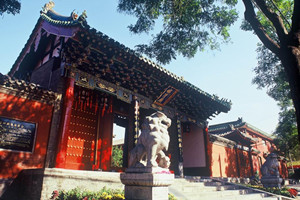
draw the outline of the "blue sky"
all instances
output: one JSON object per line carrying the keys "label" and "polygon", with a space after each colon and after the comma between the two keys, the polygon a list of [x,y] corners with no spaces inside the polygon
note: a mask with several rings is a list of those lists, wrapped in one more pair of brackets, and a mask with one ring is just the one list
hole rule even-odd
{"label": "blue sky", "polygon": [[[227,113],[220,114],[208,123],[213,124],[236,120],[241,117],[247,122],[268,133],[272,133],[275,129],[277,124],[279,109],[275,101],[266,95],[265,91],[256,89],[256,86],[251,84],[251,81],[254,76],[253,69],[256,65],[256,45],[258,41],[257,37],[250,32],[245,32],[239,29],[240,23],[240,19],[231,29],[231,43],[222,45],[220,51],[211,51],[199,52],[194,58],[190,59],[179,57],[168,65],[162,66],[179,76],[183,76],[185,80],[190,82],[201,89],[211,94],[215,94],[222,98],[226,98],[232,101],[232,109]],[[136,35],[132,35],[127,28],[129,24],[134,22],[135,18],[121,13],[117,12],[117,0],[104,1],[88,0],[84,1],[76,0],[56,0],[54,10],[63,15],[69,15],[74,10],[80,15],[84,9],[87,11],[87,21],[90,26],[100,31],[128,47],[133,49],[136,44],[143,43],[149,41],[150,36],[146,34]],[[22,1],[21,13],[15,16],[6,14],[0,18],[0,72],[6,75],[24,46],[39,17],[39,13],[43,5],[49,1],[44,0],[39,1]],[[243,15],[244,8],[241,3],[238,6],[241,18]]]}

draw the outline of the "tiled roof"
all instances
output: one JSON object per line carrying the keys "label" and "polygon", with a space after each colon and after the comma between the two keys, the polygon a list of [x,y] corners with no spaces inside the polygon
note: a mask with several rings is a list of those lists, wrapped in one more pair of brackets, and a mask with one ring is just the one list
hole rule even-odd
{"label": "tiled roof", "polygon": [[42,19],[50,23],[55,25],[66,26],[72,26],[83,25],[83,22],[85,22],[85,17],[82,16],[82,14],[79,18],[75,17],[72,17],[72,14],[76,15],[75,14],[73,11],[71,14],[71,16],[62,16],[56,13],[54,10],[51,9],[46,12],[47,13],[41,12],[41,15],[40,15]]}
{"label": "tiled roof", "polygon": [[42,88],[38,85],[33,83],[29,83],[23,80],[21,80],[9,77],[8,75],[4,75],[0,73],[0,87],[3,88],[10,90],[15,90],[17,95],[20,95],[28,93],[29,94],[33,94],[32,97],[40,99],[49,100],[51,101],[55,99],[56,93],[52,92],[53,91],[46,90]]}
{"label": "tiled roof", "polygon": [[41,12],[41,17],[49,22],[55,25],[68,26],[81,24],[89,33],[98,37],[99,37],[104,40],[111,44],[136,57],[145,63],[159,70],[163,73],[168,75],[171,78],[176,80],[190,88],[196,92],[206,96],[212,100],[226,107],[228,112],[231,108],[232,103],[226,99],[220,99],[218,96],[214,95],[210,95],[209,93],[205,92],[199,88],[179,77],[175,74],[171,72],[159,65],[150,60],[149,59],[142,56],[138,53],[122,44],[121,44],[103,33],[93,28],[92,28],[86,24],[83,26],[82,19],[81,21],[79,20],[81,17],[75,20],[70,17],[63,17],[59,15],[51,9],[46,13]]}
{"label": "tiled roof", "polygon": [[244,122],[242,118],[238,118],[238,120],[224,123],[214,125],[210,125],[208,131],[209,129],[209,133],[214,134],[221,134],[225,133],[230,130],[240,128],[245,126],[254,131],[259,133],[264,136],[270,139],[271,139],[270,135],[263,131],[250,124],[246,122]]}
{"label": "tiled roof", "polygon": [[[141,55],[135,51],[123,45],[99,31],[89,26],[85,20],[86,16],[85,12],[78,17],[74,16],[74,12],[68,17],[62,16],[56,13],[51,7],[45,8],[41,11],[41,16],[36,26],[27,43],[34,41],[35,33],[39,28],[38,24],[44,21],[54,26],[66,27],[71,28],[76,27],[80,27],[74,39],[68,41],[64,48],[71,48],[63,52],[65,57],[72,59],[70,63],[78,63],[79,59],[84,60],[88,57],[89,61],[79,70],[95,75],[99,75],[99,78],[113,83],[125,88],[122,84],[123,79],[127,86],[133,82],[137,89],[133,90],[147,97],[150,96],[145,93],[145,88],[152,88],[148,90],[154,100],[170,85],[175,86],[179,91],[173,101],[170,101],[170,106],[175,107],[182,112],[191,114],[190,116],[205,120],[209,117],[217,114],[221,112],[228,112],[231,108],[231,102],[226,99],[222,99],[215,95],[211,95],[157,64]],[[111,74],[113,80],[105,74],[105,70],[104,65],[99,67],[99,63],[103,61],[107,62],[114,59],[123,62],[122,67],[117,66],[117,70],[110,69],[115,72]],[[9,74],[14,74],[27,51],[30,46],[26,44]],[[132,80],[125,80],[123,74],[127,73],[134,73]],[[86,47],[79,47],[88,44],[89,51],[93,51],[91,56],[85,52]],[[116,54],[111,58],[106,55],[112,52]],[[120,75],[121,81],[117,82],[118,77]],[[136,65],[135,69],[131,69],[132,65]],[[149,76],[149,74],[155,74],[156,77]],[[118,58],[113,58],[117,54]],[[131,62],[130,66],[125,66]],[[151,81],[155,85],[150,85]],[[146,80],[147,86],[144,85]],[[112,66],[108,64],[109,68]]]}

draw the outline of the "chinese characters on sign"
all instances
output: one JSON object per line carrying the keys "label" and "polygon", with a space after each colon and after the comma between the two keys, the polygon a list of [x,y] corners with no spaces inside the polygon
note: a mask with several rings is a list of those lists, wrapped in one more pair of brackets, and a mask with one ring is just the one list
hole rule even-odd
{"label": "chinese characters on sign", "polygon": [[35,140],[36,130],[36,124],[34,123],[26,122],[3,117],[0,117],[0,149],[6,149],[10,150],[19,151],[32,152],[33,150]]}
{"label": "chinese characters on sign", "polygon": [[154,104],[161,106],[164,106],[165,105],[177,94],[178,90],[170,86],[169,87],[165,89],[165,90],[154,102]]}

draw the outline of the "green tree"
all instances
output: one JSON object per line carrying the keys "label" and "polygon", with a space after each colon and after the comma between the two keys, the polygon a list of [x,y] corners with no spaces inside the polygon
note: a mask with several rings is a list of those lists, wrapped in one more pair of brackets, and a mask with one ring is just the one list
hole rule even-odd
{"label": "green tree", "polygon": [[295,111],[294,107],[293,107],[290,93],[289,84],[287,81],[287,77],[279,60],[275,55],[263,46],[259,45],[257,49],[258,55],[258,66],[254,70],[256,74],[253,80],[254,84],[258,85],[258,88],[267,88],[267,94],[275,100],[277,101],[280,108],[279,119],[278,125],[273,135],[276,137],[274,141],[280,152],[284,153],[285,157],[294,159],[296,160],[300,158],[299,143],[297,139],[297,131]]}
{"label": "green tree", "polygon": [[112,152],[112,166],[115,167],[122,167],[123,165],[123,151],[122,147],[114,146],[113,145]]}
{"label": "green tree", "polygon": [[297,132],[295,110],[292,104],[291,96],[290,94],[289,83],[287,82],[287,78],[280,61],[275,55],[263,46],[259,45],[257,49],[258,55],[258,66],[254,70],[256,75],[253,80],[254,84],[258,85],[258,88],[267,88],[267,94],[271,97],[278,102],[280,109],[278,126],[273,134],[276,137],[274,141],[280,152],[284,153],[285,157],[295,159],[300,159],[299,143],[297,139]]}
{"label": "green tree", "polygon": [[[179,53],[186,57],[193,57],[198,50],[202,50],[207,46],[215,49],[220,41],[216,39],[221,35],[222,41],[228,41],[229,37],[228,29],[237,18],[237,14],[234,8],[238,0],[213,1],[215,0],[119,0],[118,10],[137,17],[136,23],[129,26],[130,31],[134,33],[148,32],[153,29],[156,21],[162,20],[162,29],[158,34],[154,36],[150,44],[137,45],[137,49],[151,57],[155,57],[160,63],[167,63],[176,58]],[[242,0],[245,7],[244,15],[248,25],[258,37],[264,46],[276,56],[281,64],[289,85],[291,96],[295,110],[297,122],[297,126],[300,127],[300,0]],[[298,138],[300,142],[300,129],[298,129]],[[291,14],[284,13],[290,11]]]}
{"label": "green tree", "polygon": [[16,0],[1,0],[0,3],[0,16],[1,16],[5,13],[9,14],[13,14],[14,15],[20,12],[21,5],[20,1]]}
{"label": "green tree", "polygon": [[[267,94],[271,97],[278,102],[280,109],[278,126],[273,134],[276,137],[274,141],[277,146],[280,150],[287,158],[298,159],[299,151],[299,143],[297,139],[297,132],[295,110],[292,104],[290,88],[287,77],[282,64],[277,56],[263,45],[259,44],[257,49],[258,55],[258,64],[254,71],[256,75],[255,76],[252,83],[256,84],[259,88],[267,88]],[[280,8],[281,15],[286,19],[292,15],[292,10],[290,9],[292,2],[290,1],[281,1],[277,1],[276,5],[278,9]],[[278,41],[274,30],[262,12],[258,12],[258,15],[262,24],[264,24],[264,27],[269,27],[266,30],[268,34],[274,40]],[[248,23],[244,22],[241,29],[248,30],[252,30]],[[289,22],[285,19],[284,23],[287,28],[289,27]]]}
{"label": "green tree", "polygon": [[288,107],[288,108],[281,110],[280,114],[279,115],[279,123],[274,134],[276,137],[274,140],[274,142],[278,148],[280,152],[283,152],[285,156],[289,159],[295,160],[299,160],[300,158],[299,143],[297,139],[297,135],[296,118],[295,113],[293,108]]}
{"label": "green tree", "polygon": [[137,45],[137,50],[148,55],[151,58],[156,58],[157,61],[163,63],[167,63],[176,58],[176,54],[180,54],[186,57],[193,57],[198,50],[203,50],[207,45],[212,49],[218,48],[219,42],[218,38],[222,38],[222,42],[228,42],[229,38],[229,28],[236,20],[238,16],[237,12],[234,8],[238,0],[226,0],[221,4],[217,4],[212,0],[134,0],[119,0],[118,10],[136,16],[137,20],[135,24],[129,26],[130,31],[136,34],[144,32],[149,33],[154,27],[156,21],[162,21],[162,30],[157,33],[149,44],[145,44]]}

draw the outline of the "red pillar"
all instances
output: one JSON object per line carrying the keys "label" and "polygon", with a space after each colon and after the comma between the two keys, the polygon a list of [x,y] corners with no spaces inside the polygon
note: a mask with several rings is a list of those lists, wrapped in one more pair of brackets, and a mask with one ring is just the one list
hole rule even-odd
{"label": "red pillar", "polygon": [[213,175],[212,168],[212,144],[213,146],[212,142],[210,142],[208,130],[208,123],[206,122],[204,127],[203,129],[204,143],[206,151],[205,155],[206,157],[205,162],[206,160],[206,167],[207,173],[206,171],[207,176],[211,176]]}
{"label": "red pillar", "polygon": [[101,136],[102,140],[100,161],[101,167],[104,171],[106,171],[110,170],[111,166],[112,146],[112,140],[113,122],[114,118],[113,111],[113,98],[111,97],[110,96],[108,109],[105,110],[105,113],[102,114],[102,118],[104,126],[103,127],[102,131],[103,131]]}
{"label": "red pillar", "polygon": [[68,78],[67,81],[66,88],[66,92],[64,98],[64,102],[62,115],[60,133],[58,142],[58,146],[56,158],[56,162],[55,167],[60,168],[65,168],[66,158],[66,154],[68,138],[68,134],[71,116],[72,108],[74,97],[74,86],[75,80],[72,78]]}

